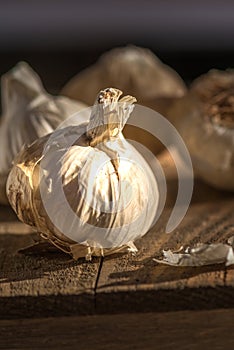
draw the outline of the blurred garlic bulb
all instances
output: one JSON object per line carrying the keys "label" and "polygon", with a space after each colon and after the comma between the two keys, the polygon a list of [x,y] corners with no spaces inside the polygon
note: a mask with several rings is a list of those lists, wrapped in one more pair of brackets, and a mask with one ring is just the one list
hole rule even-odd
{"label": "blurred garlic bulb", "polygon": [[187,146],[192,158],[196,174],[207,182],[215,187],[226,190],[234,190],[234,71],[228,70],[226,71],[212,70],[196,79],[192,84],[188,94],[182,99],[173,105],[171,112],[176,117],[176,125]]}
{"label": "blurred garlic bulb", "polygon": [[32,70],[28,64],[24,62],[20,62],[10,71],[1,77],[2,105],[2,114],[0,122],[0,203],[8,203],[5,190],[6,180],[12,165],[12,161],[21,148],[23,144],[29,145],[38,138],[51,132],[67,117],[85,107],[83,103],[77,102],[61,96],[55,97],[48,94],[44,89],[38,75]]}
{"label": "blurred garlic bulb", "polygon": [[134,241],[144,235],[150,228],[154,220],[158,205],[159,194],[156,180],[150,167],[133,146],[126,141],[122,134],[122,130],[134,106],[135,98],[126,96],[119,100],[122,91],[110,87],[100,92],[91,113],[90,122],[76,126],[69,126],[37,140],[30,146],[23,149],[17,157],[7,181],[7,192],[9,200],[20,220],[34,227],[42,236],[64,251],[72,255],[74,259],[86,256],[87,260],[93,255],[102,255],[125,250],[135,250]]}
{"label": "blurred garlic bulb", "polygon": [[[152,108],[166,117],[168,109],[174,100],[183,96],[186,92],[186,87],[183,81],[177,73],[170,67],[161,62],[150,50],[133,46],[126,46],[128,47],[116,48],[108,52],[101,56],[97,63],[82,71],[68,82],[62,90],[62,94],[71,98],[79,100],[91,105],[97,94],[103,86],[113,86],[130,94],[136,97],[139,104]],[[124,132],[125,137],[136,140],[151,149],[155,154],[163,148],[160,142],[144,131],[130,125],[126,125]]]}

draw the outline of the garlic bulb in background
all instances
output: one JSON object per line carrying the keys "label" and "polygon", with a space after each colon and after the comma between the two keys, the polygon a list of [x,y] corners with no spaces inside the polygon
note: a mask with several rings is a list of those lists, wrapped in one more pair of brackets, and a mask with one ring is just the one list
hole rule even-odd
{"label": "garlic bulb in background", "polygon": [[192,84],[188,94],[182,99],[173,105],[171,112],[175,118],[177,128],[184,140],[192,158],[193,163],[196,174],[210,184],[220,189],[229,190],[234,190],[234,71],[228,70],[226,71],[212,70],[196,79]]}
{"label": "garlic bulb in background", "polygon": [[[99,91],[105,86],[114,86],[136,97],[139,104],[153,109],[167,117],[167,112],[169,107],[174,100],[183,96],[186,92],[185,84],[178,74],[171,68],[160,61],[150,50],[133,46],[129,46],[121,48],[116,48],[108,52],[101,56],[97,63],[82,71],[68,82],[62,90],[62,94],[71,98],[79,100],[91,105]],[[162,149],[162,144],[151,135],[146,133],[144,130],[140,130],[133,126],[127,125],[124,131],[124,135],[128,138],[133,139],[143,144],[155,153]]]}
{"label": "garlic bulb in background", "polygon": [[83,103],[77,102],[61,96],[54,97],[46,93],[38,76],[30,67],[26,62],[20,62],[10,71],[2,76],[1,82],[2,104],[2,116],[0,120],[0,203],[8,203],[5,190],[6,180],[12,165],[12,161],[21,148],[23,144],[28,145],[38,138],[51,132],[67,117],[85,107]]}
{"label": "garlic bulb in background", "polygon": [[42,236],[64,251],[72,255],[75,259],[82,257],[91,258],[92,255],[104,255],[123,250],[135,250],[133,242],[144,235],[149,229],[154,221],[158,205],[159,194],[156,180],[152,171],[148,164],[132,145],[127,142],[122,134],[122,130],[133,108],[134,97],[126,96],[119,100],[121,93],[118,89],[110,88],[100,92],[93,107],[89,123],[76,126],[69,126],[37,140],[30,147],[24,147],[16,159],[7,181],[7,192],[9,200],[19,219],[35,228]]}

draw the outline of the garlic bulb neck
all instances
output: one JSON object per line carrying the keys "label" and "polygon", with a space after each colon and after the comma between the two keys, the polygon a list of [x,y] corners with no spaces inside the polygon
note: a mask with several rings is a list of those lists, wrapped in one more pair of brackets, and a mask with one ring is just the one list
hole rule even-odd
{"label": "garlic bulb neck", "polygon": [[88,137],[90,146],[97,148],[105,152],[110,158],[117,175],[118,173],[119,161],[119,157],[118,152],[107,144],[108,141],[113,141],[121,135],[122,130],[128,119],[134,107],[133,103],[137,100],[131,96],[125,96],[120,99],[122,93],[119,89],[113,88],[105,88],[107,89],[101,90],[97,97],[91,113],[90,121],[87,127],[86,137]]}
{"label": "garlic bulb neck", "polygon": [[101,90],[97,97],[91,113],[90,121],[88,125],[86,134],[90,142],[90,146],[95,147],[101,143],[105,142],[114,138],[118,137],[127,121],[134,107],[133,103],[137,100],[131,96],[126,96],[120,99],[121,94],[122,96],[122,91],[115,88],[106,88],[108,89]]}
{"label": "garlic bulb neck", "polygon": [[31,68],[26,62],[19,62],[13,69],[5,74],[1,78],[2,101],[3,117],[6,118],[11,118],[20,104],[21,110],[25,109],[28,104],[35,98],[38,96],[41,96],[44,89],[39,77]]}

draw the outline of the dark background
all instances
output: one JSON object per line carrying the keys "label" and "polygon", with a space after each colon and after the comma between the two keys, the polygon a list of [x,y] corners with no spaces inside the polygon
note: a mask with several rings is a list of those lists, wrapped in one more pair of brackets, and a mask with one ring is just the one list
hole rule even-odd
{"label": "dark background", "polygon": [[26,0],[12,0],[8,1],[0,1],[0,73],[2,74],[8,70],[20,60],[25,60],[38,72],[49,92],[57,93],[67,80],[80,70],[96,61],[100,54],[113,47],[125,45],[129,43],[150,48],[166,63],[172,66],[188,82],[212,68],[218,68],[223,69],[234,66],[234,1],[201,0],[191,1],[182,0],[136,1],[116,1],[112,0],[94,1],[87,0],[79,1],[53,0],[42,1]]}

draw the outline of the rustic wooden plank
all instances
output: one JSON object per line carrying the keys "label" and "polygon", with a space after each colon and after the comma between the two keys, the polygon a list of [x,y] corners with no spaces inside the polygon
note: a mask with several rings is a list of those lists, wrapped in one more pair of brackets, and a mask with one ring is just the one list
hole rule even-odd
{"label": "rustic wooden plank", "polygon": [[217,350],[226,349],[224,350],[233,349],[234,340],[233,327],[234,309],[227,310],[221,309],[217,310],[205,311],[194,311],[192,312],[184,311],[165,313],[150,313],[107,315],[101,315],[73,317],[9,320],[0,320],[0,349],[19,350],[32,349],[36,350],[43,349],[77,349],[88,350],[93,349],[100,350],[111,349],[115,350],[119,349],[124,350],[131,349],[140,350],[144,349],[151,350],[160,349],[169,350],[176,349],[185,350],[189,349],[193,350],[208,349]]}
{"label": "rustic wooden plank", "polygon": [[32,234],[32,228],[29,226],[17,221],[13,222],[10,222],[10,225],[8,221],[2,221],[4,222],[0,222],[0,235],[2,234],[6,235],[7,234],[16,234],[14,235],[20,234],[18,235],[27,234]]}
{"label": "rustic wooden plank", "polygon": [[[9,208],[4,208],[4,223],[0,225],[0,317],[3,318],[28,316],[64,315],[72,313],[82,314],[94,312],[95,302],[95,286],[100,262],[99,259],[94,259],[92,263],[82,260],[76,261],[72,261],[70,257],[54,249],[35,251],[29,255],[19,253],[19,250],[34,243],[36,236],[29,227],[22,224],[16,221],[9,221],[13,218]],[[2,233],[4,229],[7,233]]]}
{"label": "rustic wooden plank", "polygon": [[224,242],[234,234],[234,199],[233,194],[225,193],[214,189],[196,180],[192,203],[185,218],[176,230],[170,234],[165,234],[165,228],[171,208],[175,201],[176,194],[175,181],[175,170],[171,165],[170,160],[167,156],[162,163],[168,179],[168,190],[167,207],[163,216],[151,231],[136,244],[139,250],[135,257],[129,254],[112,258],[108,257],[104,259],[97,287],[97,312],[137,311],[152,311],[208,308],[227,307],[234,306],[234,301],[232,295],[234,291],[234,267],[227,268],[223,265],[218,265],[199,267],[174,267],[158,264],[153,261],[153,257],[159,257],[163,249],[177,250],[182,246],[192,246],[197,243],[207,243]]}

